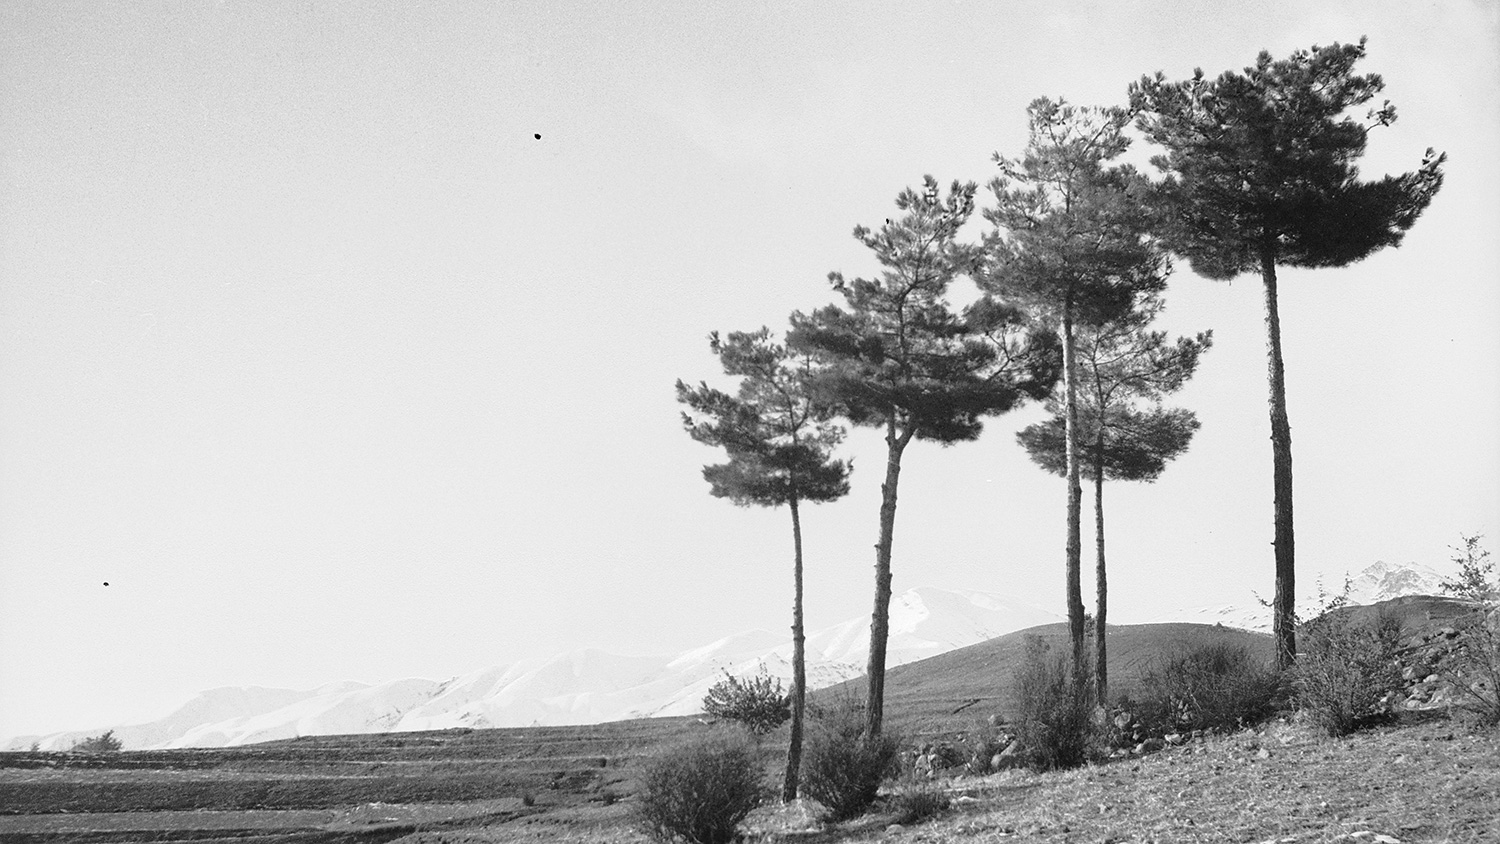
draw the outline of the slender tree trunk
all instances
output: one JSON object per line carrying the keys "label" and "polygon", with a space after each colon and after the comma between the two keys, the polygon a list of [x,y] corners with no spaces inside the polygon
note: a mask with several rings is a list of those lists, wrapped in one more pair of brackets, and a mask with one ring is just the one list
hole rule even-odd
{"label": "slender tree trunk", "polygon": [[797,497],[793,496],[788,502],[792,520],[794,547],[794,596],[792,629],[793,641],[792,663],[793,669],[791,696],[791,733],[783,789],[783,800],[787,802],[795,801],[798,793],[800,762],[802,747],[806,687],[804,619],[803,610],[803,566],[802,539]]}
{"label": "slender tree trunk", "polygon": [[1098,702],[1101,706],[1108,706],[1108,685],[1107,650],[1105,632],[1107,613],[1107,590],[1103,493],[1103,428],[1100,424],[1094,465],[1096,553],[1095,666]]}
{"label": "slender tree trunk", "polygon": [[1267,332],[1270,416],[1273,453],[1275,589],[1273,607],[1273,632],[1277,650],[1278,665],[1282,668],[1290,667],[1296,660],[1295,623],[1295,562],[1293,516],[1293,478],[1290,428],[1287,413],[1280,326],[1277,302],[1277,278],[1273,252],[1267,248],[1261,255],[1262,272],[1265,288],[1265,320]]}
{"label": "slender tree trunk", "polygon": [[1072,664],[1075,681],[1080,680],[1086,654],[1084,609],[1081,590],[1081,489],[1077,450],[1078,426],[1076,388],[1076,352],[1073,331],[1073,307],[1071,301],[1066,301],[1063,308],[1062,333],[1065,398],[1065,456],[1067,483],[1066,596],[1072,645]]}
{"label": "slender tree trunk", "polygon": [[872,737],[880,735],[883,719],[883,705],[889,607],[891,595],[891,559],[901,455],[915,432],[915,425],[909,423],[906,430],[899,433],[894,410],[887,422],[886,437],[888,452],[885,478],[881,488],[880,531],[876,549],[874,606],[870,628],[870,643],[867,670],[868,683],[867,702],[867,732]]}

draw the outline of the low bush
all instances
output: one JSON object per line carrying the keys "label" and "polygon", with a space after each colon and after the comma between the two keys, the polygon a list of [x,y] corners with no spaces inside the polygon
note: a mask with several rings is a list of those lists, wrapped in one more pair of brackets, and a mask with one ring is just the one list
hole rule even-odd
{"label": "low bush", "polygon": [[790,701],[779,680],[762,671],[758,676],[743,680],[725,672],[725,679],[712,686],[703,700],[703,709],[712,719],[738,723],[756,735],[764,735],[776,729],[790,718]]}
{"label": "low bush", "polygon": [[1481,604],[1468,617],[1457,622],[1455,635],[1447,645],[1449,657],[1440,673],[1452,688],[1454,705],[1483,724],[1500,726],[1500,604]]}
{"label": "low bush", "polygon": [[78,752],[99,753],[108,753],[117,752],[122,749],[122,741],[113,736],[113,730],[109,730],[100,735],[86,738],[75,743],[71,749]]}
{"label": "low bush", "polygon": [[948,794],[940,788],[931,784],[909,784],[897,790],[892,800],[894,811],[893,822],[908,825],[919,823],[942,813],[950,807],[951,801]]}
{"label": "low bush", "polygon": [[1347,612],[1325,612],[1306,624],[1301,631],[1300,647],[1294,671],[1297,705],[1331,735],[1346,735],[1362,728],[1391,720],[1395,715],[1390,703],[1403,684],[1400,657],[1400,623],[1395,619],[1383,615],[1364,623],[1353,620]]}
{"label": "low bush", "polygon": [[1463,548],[1454,547],[1455,555],[1452,559],[1459,567],[1459,577],[1442,583],[1443,590],[1473,604],[1474,609],[1467,619],[1462,620],[1450,645],[1451,663],[1446,678],[1455,690],[1458,706],[1485,724],[1500,725],[1500,584],[1495,581],[1495,567],[1489,551],[1480,546],[1480,536],[1463,536]]}
{"label": "low bush", "polygon": [[1073,672],[1067,653],[1054,654],[1046,642],[1037,636],[1027,639],[1025,655],[1015,677],[1019,706],[1019,712],[1014,727],[1020,751],[1028,767],[1040,771],[1073,768],[1085,763],[1101,740],[1101,728],[1095,721],[1096,698],[1092,667],[1087,661]]}
{"label": "low bush", "polygon": [[872,805],[884,780],[893,773],[900,748],[899,738],[888,731],[872,738],[866,731],[863,714],[858,706],[846,705],[832,708],[817,708],[811,722],[801,770],[801,793],[823,805],[828,820],[845,820],[860,815]]}
{"label": "low bush", "polygon": [[1140,697],[1131,704],[1132,710],[1147,734],[1155,736],[1198,730],[1230,730],[1264,721],[1276,713],[1282,693],[1281,675],[1269,661],[1258,658],[1245,646],[1228,643],[1209,643],[1196,648],[1156,659],[1142,677]]}
{"label": "low bush", "polygon": [[642,772],[636,810],[637,820],[647,833],[658,840],[669,841],[679,837],[693,844],[726,844],[735,838],[738,825],[769,793],[762,780],[762,771],[754,748],[743,734],[720,732],[674,747],[649,761]]}

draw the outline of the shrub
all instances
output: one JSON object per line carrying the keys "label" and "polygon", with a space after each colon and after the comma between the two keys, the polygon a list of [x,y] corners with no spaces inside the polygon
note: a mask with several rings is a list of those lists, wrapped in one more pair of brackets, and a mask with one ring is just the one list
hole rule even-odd
{"label": "shrub", "polygon": [[1500,725],[1500,604],[1483,605],[1457,627],[1457,635],[1450,643],[1451,667],[1443,672],[1456,693],[1455,704],[1484,724]]}
{"label": "shrub", "polygon": [[1390,694],[1402,688],[1401,665],[1398,655],[1400,635],[1399,620],[1381,615],[1371,622],[1357,623],[1348,612],[1327,612],[1307,623],[1302,630],[1302,647],[1294,670],[1298,705],[1331,735],[1346,735],[1364,727],[1390,720],[1395,715],[1389,707]]}
{"label": "shrub", "polygon": [[98,736],[88,737],[73,744],[72,750],[80,752],[99,753],[108,753],[117,752],[122,749],[122,742],[113,736],[113,731],[109,730]]}
{"label": "shrub", "polygon": [[1281,690],[1281,676],[1269,661],[1257,659],[1247,647],[1229,643],[1211,643],[1155,660],[1141,679],[1141,698],[1135,702],[1133,711],[1148,734],[1156,735],[1197,730],[1230,730],[1261,722],[1275,714]]}
{"label": "shrub", "polygon": [[767,790],[761,780],[762,772],[753,747],[743,735],[716,733],[670,749],[648,762],[643,769],[636,811],[639,823],[652,836],[664,842],[679,837],[695,844],[725,844],[734,839],[737,826],[766,796]]}
{"label": "shrub", "polygon": [[801,793],[822,805],[827,811],[827,820],[845,820],[863,814],[876,799],[880,785],[893,772],[900,745],[899,738],[887,731],[873,738],[867,734],[861,709],[853,704],[827,709],[818,708],[811,724],[803,759]]}
{"label": "shrub", "polygon": [[1482,604],[1488,604],[1500,599],[1500,586],[1491,581],[1495,567],[1490,558],[1490,552],[1479,545],[1480,535],[1461,537],[1465,546],[1451,548],[1457,553],[1452,559],[1459,567],[1459,576],[1454,579],[1445,579],[1441,584],[1442,590],[1458,598]]}
{"label": "shrub", "polygon": [[1054,655],[1045,641],[1035,636],[1027,638],[1026,652],[1015,679],[1019,700],[1019,715],[1014,726],[1021,753],[1029,767],[1039,771],[1073,768],[1084,763],[1099,740],[1100,728],[1094,723],[1095,693],[1092,666],[1086,661],[1074,674],[1066,654]]}
{"label": "shrub", "polygon": [[756,735],[763,735],[776,729],[790,718],[790,701],[779,680],[769,676],[763,670],[758,676],[743,681],[725,671],[725,680],[712,686],[703,701],[703,711],[713,719],[737,722]]}
{"label": "shrub", "polygon": [[947,810],[951,804],[948,794],[938,787],[928,784],[912,784],[904,787],[897,791],[894,798],[895,813],[892,821],[904,825],[910,825],[924,821]]}

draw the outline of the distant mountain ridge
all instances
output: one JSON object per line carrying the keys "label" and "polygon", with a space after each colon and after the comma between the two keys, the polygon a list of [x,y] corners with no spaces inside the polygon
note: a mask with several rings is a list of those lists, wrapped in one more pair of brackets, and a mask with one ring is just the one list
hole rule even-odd
{"label": "distant mountain ridge", "polygon": [[[374,685],[352,682],[331,683],[311,690],[228,687],[203,692],[163,719],[143,724],[114,726],[114,733],[128,749],[232,746],[299,736],[540,725],[584,724],[631,718],[699,713],[703,696],[726,672],[744,677],[763,671],[787,681],[791,675],[791,644],[784,635],[752,629],[673,656],[621,656],[590,649],[485,668],[442,682],[412,677]],[[992,593],[917,587],[892,598],[887,665],[894,667],[1062,619],[1060,615]],[[807,642],[809,687],[824,688],[863,674],[869,646],[868,618],[860,617],[809,634]],[[1442,577],[1424,566],[1376,563],[1349,581],[1349,602],[1363,605],[1405,595],[1439,593]],[[1184,610],[1141,622],[1190,621],[1260,631],[1270,630],[1269,608],[1222,605]],[[100,729],[13,738],[6,749],[67,749],[79,739],[104,732]],[[1304,603],[1303,613],[1316,610],[1317,596]]]}
{"label": "distant mountain ridge", "polygon": [[[791,645],[786,635],[754,630],[732,635],[674,656],[624,656],[588,649],[482,669],[441,682],[413,677],[374,685],[349,682],[329,684],[312,690],[223,688],[206,691],[163,719],[144,724],[114,726],[114,732],[127,749],[231,746],[308,735],[594,723],[620,719],[697,713],[708,689],[728,672],[741,677],[764,671],[789,682],[791,674]],[[1059,621],[1059,615],[991,593],[953,591],[920,586],[892,598],[887,664],[894,666],[1040,624]],[[864,673],[869,643],[868,618],[858,618],[809,634],[807,642],[809,687],[829,686]],[[104,732],[100,729],[14,737],[7,748],[24,749],[36,743],[44,750],[63,750],[84,737]]]}

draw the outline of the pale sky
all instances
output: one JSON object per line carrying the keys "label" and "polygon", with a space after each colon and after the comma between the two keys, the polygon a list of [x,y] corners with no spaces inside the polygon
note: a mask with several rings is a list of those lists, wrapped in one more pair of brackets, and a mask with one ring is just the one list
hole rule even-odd
{"label": "pale sky", "polygon": [[[673,653],[749,628],[785,630],[790,621],[790,535],[786,510],[745,510],[709,496],[698,470],[719,457],[681,432],[674,379],[721,381],[708,332],[785,327],[787,314],[834,301],[825,274],[872,275],[876,265],[849,232],[892,215],[895,194],[923,177],[988,181],[994,152],[1021,152],[1027,102],[1040,95],[1117,105],[1140,74],[1241,69],[1257,56],[1370,36],[1362,71],[1383,73],[1400,121],[1373,134],[1365,175],[1413,170],[1429,145],[1450,153],[1446,186],[1403,245],[1345,269],[1283,272],[1281,304],[1295,463],[1300,592],[1380,560],[1444,566],[1462,533],[1500,534],[1500,15],[1494,2],[1035,3],[77,2],[0,0],[0,737],[155,719],[206,687],[434,678],[587,646],[623,653]],[[1260,283],[1202,281],[1182,264],[1167,291],[1169,329],[1215,329],[1215,347],[1178,401],[1204,423],[1192,447],[1156,484],[1107,487],[1113,621],[1143,620],[1177,607],[1249,602],[1272,593],[1270,453]],[[998,591],[1063,612],[1064,484],[1029,463],[1013,432],[1042,415],[1038,407],[993,420],[979,442],[907,451],[896,530],[893,584]],[[814,629],[869,612],[883,443],[864,431],[850,437],[854,493],[806,512],[808,625]]]}

